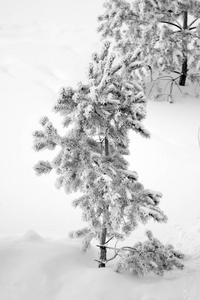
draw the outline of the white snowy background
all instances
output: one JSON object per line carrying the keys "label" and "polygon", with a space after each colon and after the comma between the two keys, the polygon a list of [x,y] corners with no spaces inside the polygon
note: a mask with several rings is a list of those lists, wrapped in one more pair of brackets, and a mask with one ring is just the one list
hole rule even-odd
{"label": "white snowy background", "polygon": [[200,127],[200,97],[194,98],[194,89],[188,86],[182,88],[184,95],[175,90],[175,102],[171,104],[161,101],[148,101],[147,118],[144,123],[153,136],[148,141],[131,132],[131,154],[129,158],[131,169],[138,172],[140,181],[147,188],[158,190],[163,193],[161,207],[169,218],[168,224],[156,224],[152,222],[145,226],[140,226],[124,244],[134,244],[138,239],[143,240],[145,229],[152,229],[154,235],[165,243],[169,242],[186,254],[184,271],[174,271],[161,278],[150,276],[140,279],[136,278],[131,275],[114,273],[111,266],[105,269],[97,269],[94,260],[97,256],[95,243],[87,254],[80,253],[80,240],[68,240],[68,233],[85,225],[81,220],[81,212],[70,205],[74,195],[67,195],[61,190],[55,188],[55,174],[39,177],[34,174],[33,165],[40,159],[45,159],[55,154],[49,152],[35,153],[32,148],[32,132],[41,127],[38,123],[41,116],[48,115],[62,132],[60,118],[52,113],[52,107],[58,97],[60,88],[73,85],[85,79],[86,69],[92,53],[100,48],[100,36],[96,33],[97,17],[102,11],[103,0],[17,0],[0,1],[0,134],[1,138],[0,177],[0,300],[46,300],[79,299],[172,300],[197,300],[200,296],[200,149],[198,141],[198,131]]}

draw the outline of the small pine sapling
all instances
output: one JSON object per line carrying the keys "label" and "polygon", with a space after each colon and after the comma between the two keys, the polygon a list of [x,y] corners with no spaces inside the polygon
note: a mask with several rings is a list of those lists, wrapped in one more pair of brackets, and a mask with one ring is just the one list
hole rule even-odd
{"label": "small pine sapling", "polygon": [[195,78],[194,74],[198,73],[200,68],[199,60],[200,60],[199,42],[200,34],[200,25],[198,22],[200,19],[200,5],[199,1],[193,0],[174,1],[168,0],[161,1],[155,0],[137,0],[132,2],[132,5],[124,0],[109,0],[104,3],[105,11],[99,18],[100,25],[98,29],[101,33],[103,38],[109,38],[114,41],[115,47],[121,54],[128,53],[138,49],[138,55],[145,65],[149,66],[160,75],[173,72],[179,74],[179,85],[185,86],[186,82],[186,78],[190,78],[190,73]]}
{"label": "small pine sapling", "polygon": [[150,137],[149,131],[143,126],[142,121],[146,115],[146,99],[141,86],[133,77],[133,71],[141,66],[137,61],[135,56],[129,54],[120,61],[110,50],[110,43],[106,42],[100,54],[96,53],[92,55],[92,61],[89,66],[87,84],[80,83],[77,88],[63,88],[57,103],[54,107],[54,111],[63,117],[63,124],[66,131],[65,135],[61,136],[47,117],[42,118],[41,123],[43,130],[34,132],[34,147],[37,152],[45,149],[54,150],[57,146],[61,149],[52,161],[39,161],[34,167],[37,175],[47,174],[54,169],[57,174],[56,187],[63,188],[68,193],[80,191],[81,196],[73,201],[73,205],[82,209],[83,220],[87,222],[87,227],[71,233],[71,237],[80,237],[83,241],[83,250],[86,251],[92,239],[96,238],[99,242],[100,253],[98,261],[98,267],[105,267],[107,262],[107,250],[106,246],[109,240],[115,237],[118,241],[123,239],[135,229],[141,221],[144,225],[151,219],[160,222],[166,222],[167,218],[159,207],[161,193],[146,189],[138,180],[137,172],[128,170],[128,163],[123,156],[129,154],[128,145],[129,147],[128,131],[132,129],[146,138]]}

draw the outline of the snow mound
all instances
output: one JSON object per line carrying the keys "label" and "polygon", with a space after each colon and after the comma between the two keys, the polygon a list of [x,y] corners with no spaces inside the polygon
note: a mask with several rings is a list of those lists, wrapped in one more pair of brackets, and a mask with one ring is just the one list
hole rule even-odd
{"label": "snow mound", "polygon": [[34,242],[39,242],[43,241],[43,238],[36,232],[32,230],[31,230],[27,232],[26,233],[23,237],[24,242],[25,241]]}

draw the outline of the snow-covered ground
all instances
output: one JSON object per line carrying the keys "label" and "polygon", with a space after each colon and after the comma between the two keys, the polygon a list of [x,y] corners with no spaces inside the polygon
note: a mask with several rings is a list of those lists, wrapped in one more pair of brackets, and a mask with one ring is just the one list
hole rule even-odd
{"label": "snow-covered ground", "polygon": [[86,254],[80,253],[79,241],[59,240],[44,239],[34,232],[29,232],[23,237],[12,241],[4,239],[0,245],[0,294],[2,300],[77,300],[108,300],[112,299],[139,300],[191,300],[198,299],[200,291],[199,282],[200,270],[199,259],[187,259],[184,271],[176,271],[161,278],[150,276],[140,279],[128,274],[120,274],[113,272],[112,268],[98,269],[94,260],[96,256],[96,250],[92,247]]}
{"label": "snow-covered ground", "polygon": [[39,128],[38,121],[42,115],[48,115],[60,129],[60,119],[50,111],[58,96],[59,89],[63,86],[74,85],[85,78],[85,71],[92,52],[99,49],[99,37],[96,32],[97,24],[96,20],[102,9],[103,0],[50,0],[10,0],[4,1],[0,0],[0,101],[1,105],[0,116],[1,153],[0,160],[0,300],[36,300],[89,299],[173,300],[198,300],[200,293],[200,148],[198,141],[198,131],[200,127],[200,98],[194,98],[194,89],[188,86],[182,88],[184,95],[175,90],[175,100],[173,104],[161,101],[148,101],[147,118],[144,123],[152,135],[151,140],[146,140],[131,132],[131,155],[129,159],[132,169],[138,172],[140,181],[148,188],[160,191],[164,194],[160,205],[169,218],[168,224],[149,223],[145,226],[140,226],[125,243],[131,245],[144,238],[144,231],[151,228],[154,235],[164,243],[169,242],[186,254],[184,270],[170,273],[161,278],[150,276],[140,279],[136,278],[131,275],[113,273],[112,264],[105,269],[96,268],[97,249],[94,244],[87,254],[80,253],[80,240],[68,240],[68,232],[84,225],[81,220],[81,212],[71,207],[71,201],[74,197],[56,189],[54,185],[55,179],[54,173],[48,176],[36,177],[33,171],[33,166],[38,160],[51,156],[49,152],[35,153],[32,148],[32,132]]}

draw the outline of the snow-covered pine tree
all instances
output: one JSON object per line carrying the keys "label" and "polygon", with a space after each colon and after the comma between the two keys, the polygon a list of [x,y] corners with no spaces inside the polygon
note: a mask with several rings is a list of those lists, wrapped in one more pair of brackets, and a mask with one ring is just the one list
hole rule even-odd
{"label": "snow-covered pine tree", "polygon": [[88,226],[70,234],[74,237],[81,237],[83,241],[83,250],[87,249],[92,239],[98,238],[100,245],[99,267],[105,267],[107,260],[106,254],[107,250],[106,245],[109,239],[114,237],[119,240],[123,239],[135,229],[140,222],[145,224],[148,220],[152,219],[158,222],[166,222],[167,218],[159,207],[161,193],[144,188],[138,180],[137,172],[128,170],[128,164],[124,157],[129,154],[128,145],[129,147],[128,131],[132,129],[147,139],[150,135],[141,122],[146,117],[146,99],[140,85],[132,78],[132,71],[140,66],[133,55],[128,55],[121,61],[110,52],[110,43],[105,43],[103,50],[100,54],[95,53],[89,66],[87,84],[80,83],[77,88],[63,88],[54,110],[63,117],[63,124],[67,134],[61,136],[47,117],[41,118],[42,131],[34,131],[34,150],[39,151],[46,149],[53,150],[58,146],[61,150],[52,161],[39,161],[34,168],[38,175],[46,174],[54,169],[57,173],[56,188],[64,188],[67,193],[81,191],[81,196],[73,202],[74,207],[81,207],[83,214],[83,219],[87,222]]}
{"label": "snow-covered pine tree", "polygon": [[[100,23],[98,30],[102,35],[102,39],[109,39],[114,42],[114,47],[122,56],[128,53],[133,53],[137,54],[137,59],[143,62],[144,67],[136,70],[134,75],[137,75],[138,79],[143,79],[144,75],[148,69],[153,67],[153,63],[157,62],[154,60],[155,54],[154,44],[156,43],[155,29],[152,23],[154,19],[149,20],[145,19],[140,16],[142,10],[138,7],[138,3],[134,2],[134,9],[132,9],[131,4],[123,0],[109,0],[104,3],[105,10],[104,14],[99,16],[98,19]],[[154,30],[150,30],[151,26]],[[148,44],[146,44],[146,40],[148,40]],[[155,21],[154,23],[155,27],[156,25]]]}
{"label": "snow-covered pine tree", "polygon": [[[103,15],[99,16],[99,20],[101,24],[98,29],[102,34],[102,38],[110,38],[114,40],[116,47],[122,54],[134,51],[136,47],[140,49],[138,53],[143,61],[152,68],[159,70],[160,73],[166,73],[174,72],[180,74],[179,84],[184,86],[188,75],[188,70],[195,73],[199,72],[200,66],[199,62],[200,58],[199,44],[200,32],[200,26],[198,22],[200,18],[200,2],[196,0],[141,0],[134,0],[131,5],[127,1],[113,0],[105,1],[105,11]],[[190,79],[194,80],[195,76],[192,74]]]}

